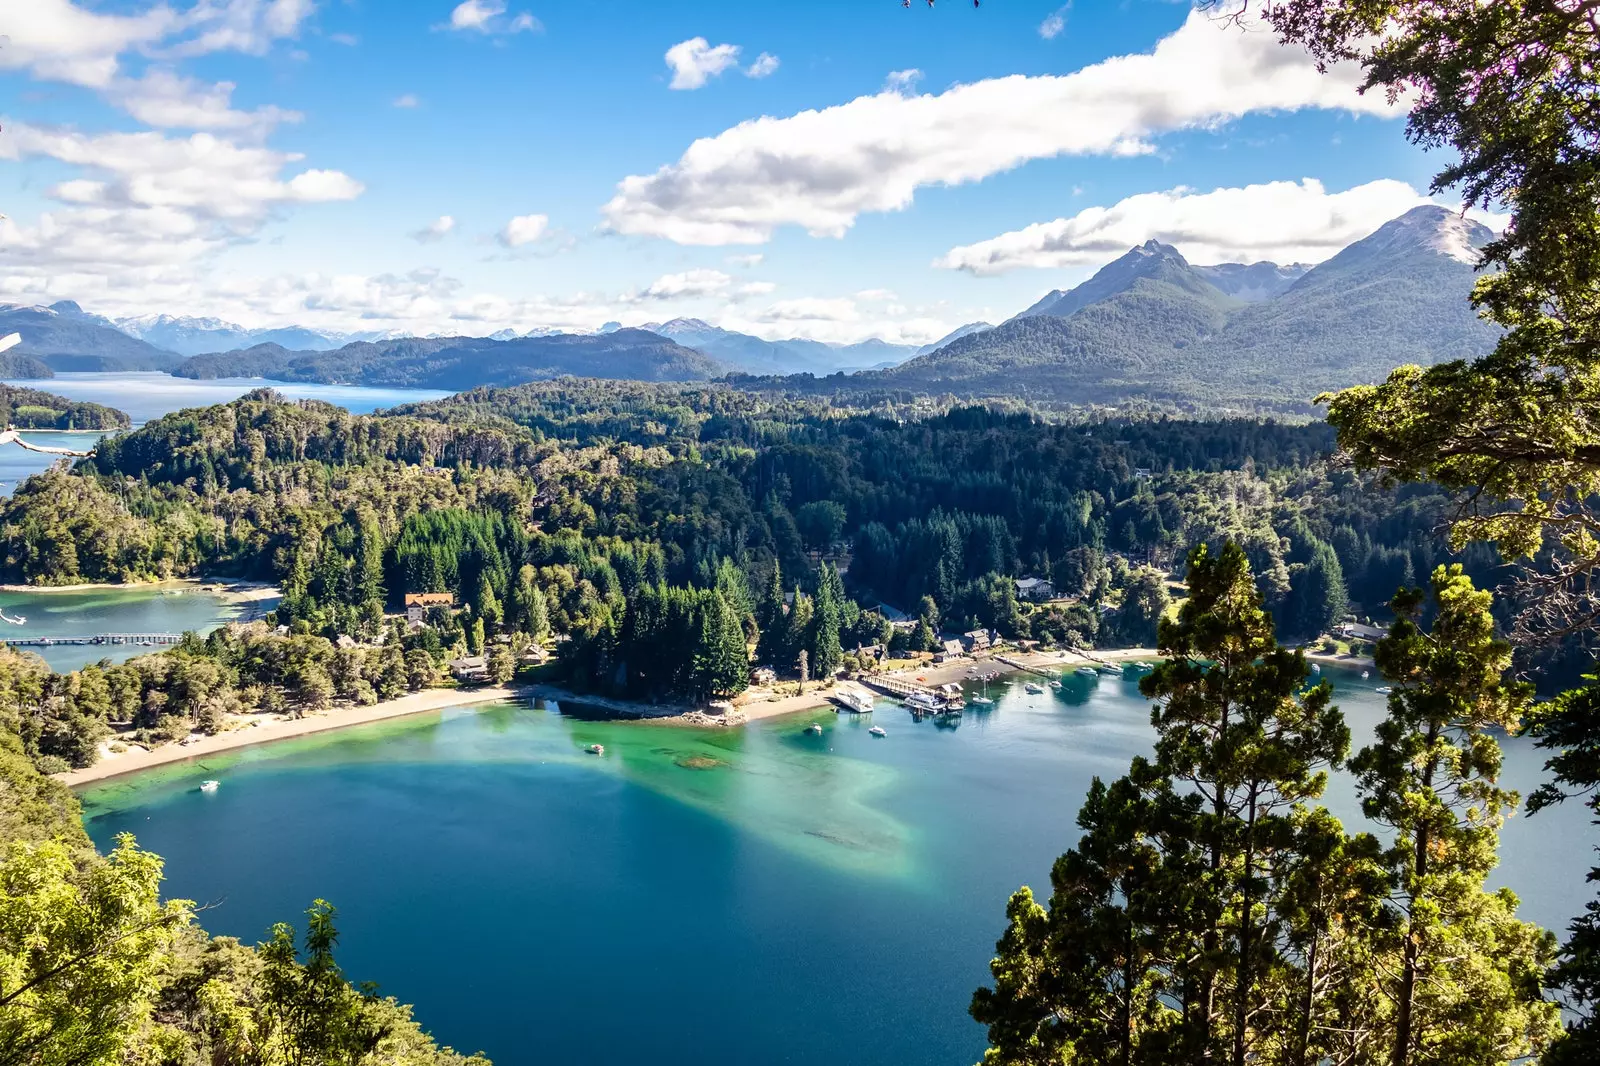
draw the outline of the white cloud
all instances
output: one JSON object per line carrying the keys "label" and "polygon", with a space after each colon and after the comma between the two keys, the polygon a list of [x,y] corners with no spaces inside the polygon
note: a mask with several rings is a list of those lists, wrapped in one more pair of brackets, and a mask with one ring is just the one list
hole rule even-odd
{"label": "white cloud", "polygon": [[858,291],[855,296],[858,300],[879,302],[896,300],[898,296],[891,290],[880,288],[873,288]]}
{"label": "white cloud", "polygon": [[420,101],[419,97],[412,93],[405,93],[395,99],[392,106],[402,109],[414,109],[420,105]]}
{"label": "white cloud", "polygon": [[885,81],[885,89],[896,93],[909,92],[924,76],[920,69],[910,68],[902,70],[893,71],[888,74]]}
{"label": "white cloud", "polygon": [[497,236],[498,241],[507,248],[517,248],[536,242],[547,234],[549,220],[546,214],[529,214],[515,217],[508,221]]}
{"label": "white cloud", "polygon": [[744,73],[747,77],[757,79],[764,78],[777,71],[780,65],[778,57],[766,52],[761,52],[755,61],[745,68]]}
{"label": "white cloud", "polygon": [[421,243],[431,243],[440,241],[455,229],[456,221],[451,215],[441,215],[436,219],[420,229],[412,232],[410,236],[415,240]]}
{"label": "white cloud", "polygon": [[359,43],[359,36],[348,33],[334,33],[329,35],[329,40],[334,43],[349,47],[356,47]]}
{"label": "white cloud", "polygon": [[698,245],[765,243],[779,225],[798,225],[815,236],[841,237],[861,214],[908,208],[920,186],[974,183],[1032,160],[1063,155],[1133,155],[1153,152],[1152,138],[1169,131],[1215,127],[1253,111],[1323,108],[1384,115],[1400,113],[1379,94],[1357,94],[1361,72],[1337,67],[1323,75],[1303,52],[1283,47],[1269,31],[1220,26],[1209,12],[1197,11],[1149,53],[1119,56],[1064,76],[1008,76],[917,96],[890,91],[786,118],[760,117],[693,143],[676,163],[623,179],[603,212],[611,230]]}
{"label": "white cloud", "polygon": [[1189,259],[1200,264],[1233,261],[1320,262],[1411,208],[1430,200],[1404,182],[1387,179],[1373,181],[1341,192],[1330,193],[1314,178],[1199,191],[1184,187],[1132,196],[1108,207],[1090,207],[1075,214],[951,250],[933,265],[990,276],[1021,268],[1060,268],[1100,264],[1151,238],[1176,246]]}
{"label": "white cloud", "polygon": [[732,281],[728,274],[714,269],[698,268],[679,273],[663,275],[640,293],[638,298],[652,300],[689,299],[719,295],[728,289]]}
{"label": "white cloud", "polygon": [[676,90],[691,90],[703,87],[709,78],[719,75],[739,62],[740,47],[732,44],[710,45],[705,37],[695,37],[673,45],[664,55],[665,62],[673,72],[669,88]]}
{"label": "white cloud", "polygon": [[741,300],[757,296],[768,295],[776,291],[778,287],[774,282],[756,281],[742,284],[735,288],[733,298],[737,300]]}
{"label": "white cloud", "polygon": [[183,16],[185,28],[195,31],[193,35],[168,46],[164,52],[169,56],[195,56],[221,51],[236,51],[258,55],[267,53],[274,41],[297,36],[301,25],[314,12],[315,0],[198,0]]}
{"label": "white cloud", "polygon": [[465,0],[452,10],[448,24],[443,27],[451,30],[476,32],[487,35],[514,34],[524,32],[537,32],[543,28],[541,23],[532,15],[526,12],[520,13],[509,19],[505,18],[506,4],[500,0]]}
{"label": "white cloud", "polygon": [[231,108],[231,95],[236,86],[230,82],[207,84],[178,74],[166,67],[151,67],[138,79],[117,78],[107,87],[106,94],[137,120],[156,127],[235,131],[256,137],[263,136],[280,123],[301,121],[302,114],[268,105],[249,112]]}
{"label": "white cloud", "polygon": [[1039,35],[1046,40],[1054,39],[1064,31],[1066,23],[1066,18],[1071,6],[1069,2],[1051,13],[1041,22],[1038,28]]}
{"label": "white cloud", "polygon": [[762,253],[751,253],[753,254],[733,255],[726,256],[724,261],[729,265],[745,269],[751,269],[761,264],[765,258]]}

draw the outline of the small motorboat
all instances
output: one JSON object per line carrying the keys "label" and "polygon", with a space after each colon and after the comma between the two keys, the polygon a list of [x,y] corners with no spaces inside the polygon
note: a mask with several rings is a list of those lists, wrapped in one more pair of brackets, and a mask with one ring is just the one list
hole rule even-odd
{"label": "small motorboat", "polygon": [[813,735],[822,735],[823,730],[820,724],[816,723],[812,723],[807,727],[806,732]]}
{"label": "small motorboat", "polygon": [[199,791],[206,793],[214,793],[219,789],[220,783],[215,780],[204,780],[199,787]]}
{"label": "small motorboat", "polygon": [[603,744],[596,743],[588,746],[585,750],[585,752],[592,755],[603,756],[605,751]]}
{"label": "small motorboat", "polygon": [[1382,695],[1388,695],[1393,692],[1393,688],[1389,686],[1381,686],[1375,689],[1375,693]]}
{"label": "small motorboat", "polygon": [[1060,690],[1062,687],[1062,682],[1059,680],[1053,680],[1049,682],[1049,687],[1054,690]]}
{"label": "small motorboat", "polygon": [[1369,679],[1370,675],[1370,671],[1364,669],[1361,674],[1362,679]]}
{"label": "small motorboat", "polygon": [[1030,694],[1044,694],[1045,688],[1041,685],[1034,682],[1028,682],[1025,686],[1025,691]]}
{"label": "small motorboat", "polygon": [[1080,666],[1074,671],[1079,675],[1091,677],[1098,677],[1098,671],[1092,667],[1086,666]]}
{"label": "small motorboat", "polygon": [[1100,667],[1098,672],[1103,675],[1120,677],[1123,672],[1121,668],[1110,665],[1104,665]]}
{"label": "small motorboat", "polygon": [[886,730],[879,726],[873,726],[867,731],[872,735],[876,737],[882,737],[886,736]]}

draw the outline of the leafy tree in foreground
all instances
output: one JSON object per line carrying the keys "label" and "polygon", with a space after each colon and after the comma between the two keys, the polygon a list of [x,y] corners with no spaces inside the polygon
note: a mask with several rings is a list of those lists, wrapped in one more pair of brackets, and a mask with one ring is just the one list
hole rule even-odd
{"label": "leafy tree in foreground", "polygon": [[[1541,747],[1556,752],[1545,765],[1555,778],[1529,796],[1528,808],[1532,814],[1572,796],[1582,796],[1591,814],[1591,824],[1600,825],[1600,686],[1592,682],[1538,708],[1530,716],[1531,729]],[[1559,961],[1549,982],[1563,994],[1564,1003],[1577,1019],[1541,1060],[1548,1066],[1576,1066],[1600,1060],[1600,959],[1600,896],[1587,902],[1584,913],[1573,921]],[[1589,880],[1600,884],[1600,864],[1590,871]]]}
{"label": "leafy tree in foreground", "polygon": [[[1325,815],[1310,826],[1305,802],[1321,794],[1328,768],[1342,759],[1350,736],[1325,684],[1307,688],[1309,669],[1300,654],[1278,648],[1243,550],[1230,543],[1215,555],[1203,546],[1190,556],[1190,596],[1175,619],[1162,622],[1159,643],[1168,660],[1141,683],[1145,694],[1159,701],[1151,716],[1158,735],[1154,760],[1135,759],[1128,776],[1108,786],[1096,781],[1079,816],[1085,836],[1055,864],[1048,912],[1024,889],[1011,899],[1009,928],[991,965],[996,987],[976,993],[971,1013],[989,1027],[988,1064],[1081,1063],[1317,1062],[1340,1002],[1330,993],[1328,952],[1319,942],[1336,928],[1335,913],[1351,911],[1349,887],[1360,883],[1343,862],[1344,832]],[[1322,971],[1297,980],[1296,950],[1322,953]],[[1313,852],[1302,844],[1329,825],[1336,841]]]}
{"label": "leafy tree in foreground", "polygon": [[1398,619],[1375,653],[1379,669],[1394,685],[1387,718],[1378,728],[1377,741],[1353,759],[1367,816],[1392,831],[1392,844],[1384,858],[1393,878],[1391,897],[1399,940],[1396,971],[1384,990],[1394,1003],[1392,1063],[1505,1063],[1539,1052],[1557,1030],[1557,1008],[1540,995],[1540,981],[1555,952],[1552,935],[1516,918],[1517,899],[1508,889],[1486,892],[1483,883],[1497,862],[1498,829],[1519,798],[1497,785],[1502,753],[1490,730],[1516,731],[1532,687],[1502,680],[1511,660],[1511,646],[1495,637],[1490,594],[1476,590],[1457,564],[1434,573],[1430,598],[1437,615],[1430,631],[1418,625],[1425,601],[1421,589],[1403,590],[1392,604]]}

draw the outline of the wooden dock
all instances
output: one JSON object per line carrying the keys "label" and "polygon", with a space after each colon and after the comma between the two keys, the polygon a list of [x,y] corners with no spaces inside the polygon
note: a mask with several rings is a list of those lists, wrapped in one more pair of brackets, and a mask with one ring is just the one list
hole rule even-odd
{"label": "wooden dock", "polygon": [[175,645],[183,641],[183,633],[107,633],[93,635],[56,637],[42,636],[33,636],[2,639],[3,645],[11,647],[103,646],[160,646]]}
{"label": "wooden dock", "polygon": [[863,685],[902,699],[917,691],[937,698],[938,693],[930,687],[900,678],[885,676],[873,676],[867,675],[856,679]]}

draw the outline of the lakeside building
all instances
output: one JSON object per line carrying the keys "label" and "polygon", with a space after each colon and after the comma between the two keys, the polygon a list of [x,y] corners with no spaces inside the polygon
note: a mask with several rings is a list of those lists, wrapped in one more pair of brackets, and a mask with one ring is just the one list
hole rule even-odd
{"label": "lakeside building", "polygon": [[1360,623],[1351,622],[1340,624],[1334,628],[1334,635],[1346,639],[1352,639],[1372,641],[1383,639],[1387,634],[1388,629]]}
{"label": "lakeside building", "polygon": [[420,626],[425,620],[427,611],[434,608],[451,609],[455,606],[455,594],[447,592],[427,592],[423,593],[406,593],[404,599],[408,623]]}
{"label": "lakeside building", "polygon": [[489,680],[487,661],[485,656],[477,655],[451,660],[448,665],[452,676],[458,681],[464,683],[483,683]]}
{"label": "lakeside building", "polygon": [[1053,584],[1049,579],[1034,577],[1027,577],[1016,581],[1018,595],[1027,600],[1036,602],[1047,601],[1055,598],[1055,589]]}

